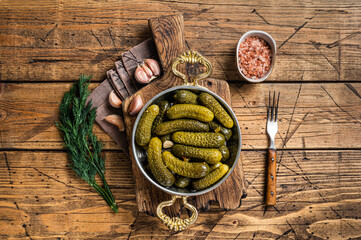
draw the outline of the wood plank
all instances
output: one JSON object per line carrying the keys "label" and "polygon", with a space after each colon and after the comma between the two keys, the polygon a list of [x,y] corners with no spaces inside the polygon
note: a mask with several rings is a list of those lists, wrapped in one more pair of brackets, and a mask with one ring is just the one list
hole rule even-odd
{"label": "wood plank", "polygon": [[277,192],[278,192],[277,206],[265,209],[263,193],[265,185],[266,151],[242,151],[245,173],[249,186],[247,199],[242,200],[242,207],[234,211],[222,211],[214,204],[209,211],[200,214],[197,223],[187,230],[176,234],[170,232],[157,218],[137,213],[130,162],[125,155],[117,151],[105,151],[106,165],[106,176],[120,209],[120,214],[114,214],[99,196],[83,181],[77,178],[68,165],[67,155],[60,151],[0,151],[0,230],[2,238],[37,238],[104,239],[122,238],[139,239],[151,236],[158,238],[173,237],[179,239],[234,239],[265,238],[292,238],[296,239],[315,238],[360,238],[361,222],[356,219],[360,216],[361,190],[361,150],[328,151],[308,150],[285,150],[279,152]]}
{"label": "wood plank", "polygon": [[[361,91],[360,78],[360,17],[361,5],[353,0],[339,1],[266,1],[256,0],[250,3],[231,0],[226,2],[218,0],[176,0],[166,1],[152,0],[145,3],[139,0],[75,1],[60,1],[44,0],[0,1],[0,149],[7,150],[14,148],[19,150],[0,152],[0,239],[143,239],[148,238],[165,239],[361,239],[360,206],[361,201],[360,190],[360,98]],[[233,106],[241,125],[243,137],[242,155],[248,186],[248,197],[242,201],[242,207],[234,211],[221,211],[215,204],[205,213],[201,213],[196,224],[184,232],[171,234],[157,218],[137,213],[130,161],[117,148],[110,138],[96,126],[95,133],[105,141],[107,164],[107,177],[122,212],[115,215],[96,194],[67,167],[68,161],[64,152],[58,150],[62,148],[60,137],[53,124],[56,119],[58,105],[63,94],[69,87],[64,81],[73,82],[80,73],[93,74],[97,83],[104,79],[107,70],[113,68],[121,53],[151,36],[147,23],[148,18],[178,13],[184,14],[187,44],[190,48],[198,50],[210,60],[214,69],[212,77],[230,81]],[[240,81],[234,66],[234,53],[237,40],[245,32],[253,29],[265,30],[274,37],[279,47],[276,66],[270,78],[263,84],[253,85],[232,82]],[[278,201],[276,206],[265,209],[263,202],[267,140],[265,133],[265,110],[269,90],[280,90],[282,107],[280,127],[276,142],[281,149],[278,153]],[[34,84],[9,84],[12,82],[34,82]]]}
{"label": "wood plank", "polygon": [[214,67],[213,77],[230,81],[240,81],[235,66],[235,48],[237,41],[244,32],[253,29],[265,30],[274,36],[279,48],[276,66],[268,81],[280,81],[284,82],[295,81],[359,81],[360,67],[357,63],[361,60],[358,47],[360,35],[359,17],[361,9],[351,1],[328,1],[327,6],[322,0],[301,4],[297,1],[276,1],[265,4],[262,0],[255,1],[251,4],[240,3],[236,1],[230,1],[225,4],[221,0],[203,1],[195,4],[191,1],[152,1],[147,4],[142,4],[137,0],[132,0],[125,3],[114,0],[110,0],[106,2],[72,1],[54,3],[48,0],[42,0],[35,3],[27,1],[6,1],[0,3],[0,63],[0,81],[71,81],[81,73],[93,74],[96,81],[102,81],[105,77],[106,71],[114,67],[114,62],[119,59],[121,53],[151,36],[147,23],[148,18],[177,13],[183,13],[185,17],[186,38],[189,47],[199,51],[211,61]]}
{"label": "wood plank", "polygon": [[[267,137],[265,132],[266,118],[266,108],[269,90],[281,91],[280,106],[280,112],[279,133],[276,137],[276,147],[285,149],[354,148],[361,148],[360,124],[361,120],[361,83],[347,83],[343,84],[327,83],[318,84],[306,83],[302,84],[230,84],[232,106],[240,123],[242,135],[242,149],[266,149],[268,145]],[[62,142],[58,132],[54,125],[57,118],[57,109],[63,94],[71,85],[67,83],[57,83],[23,84],[2,84],[0,96],[0,148],[52,149],[62,149]],[[94,132],[104,141],[106,149],[117,149],[117,145],[96,125]],[[92,84],[91,89],[95,88],[98,84]]]}

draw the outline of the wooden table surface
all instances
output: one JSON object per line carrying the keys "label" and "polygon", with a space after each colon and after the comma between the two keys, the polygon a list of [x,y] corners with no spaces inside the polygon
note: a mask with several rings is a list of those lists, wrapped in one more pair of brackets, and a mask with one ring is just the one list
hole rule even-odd
{"label": "wooden table surface", "polygon": [[[203,0],[199,1],[81,0],[46,0],[27,1],[0,0],[0,239],[7,239],[202,239],[361,239],[361,64],[361,4],[356,1],[277,1],[239,1]],[[214,69],[212,77],[227,80],[230,84],[233,106],[241,126],[242,136],[242,156],[248,194],[238,210],[221,212],[215,203],[208,212],[201,213],[196,224],[183,232],[173,234],[155,217],[138,213],[135,200],[134,183],[129,160],[99,127],[95,127],[96,134],[105,142],[106,176],[120,208],[119,214],[114,214],[101,198],[69,168],[66,154],[62,149],[62,142],[54,123],[57,119],[57,109],[63,94],[81,73],[94,74],[93,89],[101,82],[121,53],[151,36],[147,23],[148,18],[183,12],[185,23],[185,34],[188,47],[199,51],[212,62]],[[275,38],[278,48],[275,68],[269,79],[261,84],[248,84],[240,79],[235,68],[235,48],[240,35],[252,29],[265,30]],[[265,130],[268,95],[269,90],[281,91],[279,133],[276,138],[278,153],[277,181],[278,201],[276,206],[266,208],[264,202],[267,138]]]}

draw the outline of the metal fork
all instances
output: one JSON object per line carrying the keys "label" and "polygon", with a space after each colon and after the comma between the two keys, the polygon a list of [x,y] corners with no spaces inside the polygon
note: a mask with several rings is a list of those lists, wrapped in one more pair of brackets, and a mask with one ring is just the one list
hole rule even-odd
{"label": "metal fork", "polygon": [[277,122],[278,116],[278,109],[279,99],[280,93],[278,93],[277,104],[275,105],[276,92],[274,90],[273,99],[273,103],[271,107],[271,92],[269,92],[269,103],[267,113],[267,132],[270,139],[270,145],[268,151],[268,163],[267,180],[266,201],[266,205],[276,205],[276,149],[274,141],[275,141],[275,136],[278,130],[278,126]]}

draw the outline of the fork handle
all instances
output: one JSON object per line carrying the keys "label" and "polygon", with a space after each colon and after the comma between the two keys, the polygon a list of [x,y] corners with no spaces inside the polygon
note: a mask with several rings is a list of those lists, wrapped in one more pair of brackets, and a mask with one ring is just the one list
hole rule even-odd
{"label": "fork handle", "polygon": [[275,205],[276,203],[276,150],[272,149],[269,149],[268,152],[268,163],[267,180],[266,199],[266,205]]}

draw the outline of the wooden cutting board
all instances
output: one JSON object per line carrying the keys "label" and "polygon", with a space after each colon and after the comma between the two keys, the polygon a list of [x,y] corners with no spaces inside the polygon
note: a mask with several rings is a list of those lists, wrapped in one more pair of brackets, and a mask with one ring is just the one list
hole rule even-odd
{"label": "wooden cutting board", "polygon": [[[135,183],[136,198],[139,211],[144,212],[151,215],[155,215],[157,206],[161,201],[169,200],[171,196],[154,186],[143,176],[136,163],[131,148],[131,136],[136,116],[130,116],[127,111],[132,100],[136,95],[140,95],[145,103],[158,93],[174,86],[181,85],[182,83],[181,79],[173,75],[171,71],[171,61],[185,50],[184,30],[183,15],[174,15],[150,19],[149,24],[151,30],[154,38],[162,67],[164,72],[163,77],[152,82],[124,101],[123,106],[124,118],[128,140],[130,144],[130,157],[132,161],[132,167]],[[197,196],[190,200],[199,210],[208,210],[210,202],[217,201],[221,209],[234,209],[239,207],[241,202],[241,198],[246,197],[245,184],[241,158],[234,170],[227,180],[217,188],[212,191],[202,195]],[[221,97],[231,106],[231,98],[228,83],[222,80],[211,79],[209,78],[200,82],[201,85],[206,87]],[[180,211],[179,205],[174,205],[169,211],[170,214],[179,215]]]}

